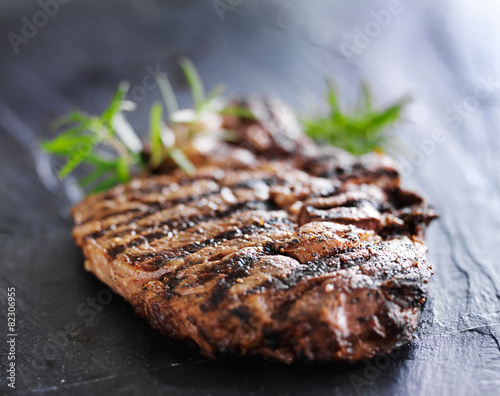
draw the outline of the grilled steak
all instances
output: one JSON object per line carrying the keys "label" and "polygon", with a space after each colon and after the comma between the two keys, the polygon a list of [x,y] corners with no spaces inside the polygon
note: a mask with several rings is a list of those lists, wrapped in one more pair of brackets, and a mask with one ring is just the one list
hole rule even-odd
{"label": "grilled steak", "polygon": [[426,297],[431,268],[425,257],[424,230],[435,214],[419,196],[400,188],[398,173],[390,159],[378,153],[355,157],[335,148],[321,148],[304,136],[290,111],[274,101],[251,98],[238,103],[252,109],[258,120],[225,117],[223,126],[239,131],[240,140],[237,145],[218,142],[194,147],[190,157],[198,164],[195,174],[188,176],[165,165],[164,174],[137,179],[101,194],[89,197],[72,209],[75,221],[74,238],[86,256],[86,267],[131,303],[138,314],[147,318],[153,326],[165,334],[194,343],[208,356],[217,357],[227,353],[259,355],[289,363],[298,359],[312,361],[354,361],[387,352],[411,339]]}

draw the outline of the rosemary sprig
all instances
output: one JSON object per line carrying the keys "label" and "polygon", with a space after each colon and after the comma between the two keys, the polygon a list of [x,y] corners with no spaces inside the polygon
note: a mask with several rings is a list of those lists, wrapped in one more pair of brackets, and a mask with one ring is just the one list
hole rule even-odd
{"label": "rosemary sprig", "polygon": [[359,97],[357,105],[353,112],[347,113],[341,109],[336,88],[332,81],[327,81],[328,91],[327,96],[330,112],[326,117],[302,119],[302,122],[305,132],[314,139],[345,149],[353,154],[358,155],[373,151],[381,151],[387,139],[386,128],[400,118],[402,109],[408,99],[402,99],[391,105],[381,110],[374,110],[372,103],[372,95],[367,83],[362,84],[362,93]]}
{"label": "rosemary sprig", "polygon": [[190,174],[196,169],[186,154],[194,138],[205,136],[226,140],[234,137],[230,132],[220,128],[222,121],[220,115],[231,114],[249,118],[255,118],[249,110],[221,104],[220,97],[225,89],[219,84],[207,94],[201,79],[192,62],[187,59],[182,59],[180,64],[190,88],[193,99],[193,109],[179,109],[175,95],[169,80],[165,74],[157,75],[157,81],[167,112],[167,122],[164,121],[162,104],[156,102],[151,109],[149,142],[143,144],[123,113],[135,109],[135,104],[125,99],[129,83],[121,83],[107,109],[97,116],[92,116],[80,111],[73,112],[57,121],[55,126],[66,129],[52,140],[42,143],[42,147],[51,154],[66,157],[66,161],[59,174],[62,179],[83,163],[93,166],[93,171],[78,182],[92,193],[107,189],[117,184],[129,181],[135,169],[141,169],[151,172],[159,168],[166,160],[170,160],[184,172]]}
{"label": "rosemary sprig", "polygon": [[88,175],[79,182],[82,187],[93,186],[92,192],[102,191],[114,184],[130,181],[130,167],[139,161],[139,157],[140,141],[124,121],[123,112],[132,109],[133,105],[124,99],[128,88],[127,83],[121,83],[109,106],[98,116],[91,116],[83,112],[74,112],[56,122],[58,126],[68,128],[53,140],[42,143],[42,148],[52,154],[66,157],[66,161],[59,173],[59,177],[64,178],[82,163],[92,164],[95,168],[93,173]]}
{"label": "rosemary sprig", "polygon": [[192,141],[199,137],[209,137],[221,140],[234,140],[235,134],[230,131],[221,128],[222,120],[221,115],[235,115],[247,118],[256,118],[250,110],[231,105],[224,105],[220,99],[225,89],[222,84],[218,84],[207,94],[201,78],[193,64],[188,58],[184,58],[179,62],[184,73],[190,89],[193,100],[193,109],[179,109],[171,84],[165,74],[158,74],[156,78],[168,113],[168,125],[162,121],[161,110],[161,105],[157,104],[152,108],[150,119],[151,131],[150,152],[153,169],[168,159],[172,160],[178,167],[188,174],[194,173],[195,167],[185,153],[190,147]]}

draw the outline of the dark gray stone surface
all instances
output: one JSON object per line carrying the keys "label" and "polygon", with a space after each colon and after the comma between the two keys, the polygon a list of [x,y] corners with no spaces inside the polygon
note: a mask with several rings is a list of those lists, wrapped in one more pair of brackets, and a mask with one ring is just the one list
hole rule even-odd
{"label": "dark gray stone surface", "polygon": [[[500,116],[499,7],[492,1],[473,4],[465,1],[401,1],[395,9],[384,1],[312,2],[243,0],[220,19],[211,1],[67,1],[45,19],[40,3],[4,0],[0,6],[0,283],[1,328],[7,333],[6,302],[7,286],[17,288],[17,393],[63,394],[274,395],[448,395],[498,395],[500,387],[500,240],[498,233],[500,222]],[[37,151],[38,138],[50,136],[49,120],[77,106],[94,113],[102,109],[120,80],[129,79],[141,104],[131,121],[143,130],[149,105],[160,96],[157,90],[140,90],[149,67],[170,73],[184,105],[190,100],[175,61],[179,55],[187,55],[195,62],[208,86],[223,80],[232,93],[259,92],[279,95],[302,113],[321,108],[325,75],[335,76],[348,102],[353,100],[361,78],[369,79],[382,103],[410,92],[414,98],[405,121],[393,133],[400,139],[394,152],[404,163],[406,184],[427,196],[442,215],[428,231],[429,256],[435,267],[430,294],[416,338],[394,355],[352,365],[288,366],[255,359],[230,359],[213,363],[183,344],[161,336],[133,314],[131,307],[83,269],[83,258],[71,239],[71,222],[68,215],[72,184],[59,185],[47,175],[47,164]],[[21,35],[25,19],[39,23],[38,31],[14,48],[10,32]],[[7,345],[1,342],[0,393],[8,392],[5,368]],[[340,46],[356,52],[347,58]]]}

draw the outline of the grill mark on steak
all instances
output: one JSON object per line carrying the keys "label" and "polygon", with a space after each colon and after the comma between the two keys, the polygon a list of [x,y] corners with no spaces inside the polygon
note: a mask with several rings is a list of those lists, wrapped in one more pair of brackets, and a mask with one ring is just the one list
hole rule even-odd
{"label": "grill mark on steak", "polygon": [[[237,212],[248,210],[276,210],[271,203],[263,201],[253,200],[251,201],[243,201],[230,205],[226,210],[212,210],[205,214],[200,214],[192,215],[182,219],[172,218],[162,222],[157,225],[158,228],[163,227],[162,229],[142,235],[125,243],[119,244],[107,249],[107,253],[111,258],[115,258],[119,254],[131,247],[139,246],[141,243],[150,242],[161,239],[169,235],[174,229],[177,233],[194,228],[204,222],[222,219],[232,215]],[[152,227],[151,226],[134,228],[137,234]],[[115,237],[127,232],[129,230],[126,230],[110,235],[110,237]]]}
{"label": "grill mark on steak", "polygon": [[[202,176],[194,176],[191,178],[182,177],[170,178],[169,182],[158,182],[148,186],[141,186],[140,189],[134,188],[126,188],[118,194],[113,194],[109,192],[103,197],[103,201],[108,201],[118,197],[119,196],[127,199],[128,202],[135,202],[147,205],[151,204],[152,202],[146,201],[144,198],[155,193],[159,193],[166,189],[168,192],[173,185],[180,187],[190,186],[194,182],[204,181],[203,180],[216,182],[218,181],[216,177],[208,175],[204,175]],[[79,224],[84,224],[97,219],[104,220],[110,217],[115,216],[138,212],[141,208],[130,208],[130,209],[119,211],[112,211],[107,214],[98,213],[88,217]],[[158,201],[152,203],[158,205],[162,203],[173,206],[184,203],[191,202],[201,197],[194,194],[193,195],[167,201],[158,202]],[[214,193],[220,192],[219,190]]]}
{"label": "grill mark on steak", "polygon": [[[133,208],[107,214],[102,216],[99,220],[105,220],[111,217],[133,213],[140,211],[144,212],[141,215],[135,216],[124,221],[120,225],[124,224],[128,224],[132,222],[132,221],[136,221],[165,209],[173,207],[177,205],[192,202],[196,200],[205,198],[220,193],[222,187],[212,191],[208,191],[201,194],[195,194],[185,197],[166,201],[162,202],[147,202],[148,207],[145,211],[139,208]],[[143,200],[138,202],[142,204],[146,204]],[[87,222],[92,220],[88,220]]]}
{"label": "grill mark on steak", "polygon": [[[312,278],[322,277],[326,275],[331,275],[340,270],[359,266],[365,264],[372,258],[368,248],[356,249],[351,247],[344,249],[339,249],[333,252],[329,252],[325,255],[311,261],[306,262],[304,265],[294,270],[288,275],[282,278],[276,277],[265,281],[248,291],[249,294],[259,293],[266,290],[273,289],[281,291],[289,289],[296,286],[302,282],[308,282]],[[276,255],[284,254],[276,250],[271,251]],[[348,253],[353,253],[353,257],[347,257]]]}
{"label": "grill mark on steak", "polygon": [[133,190],[127,191],[132,193],[139,192],[143,197],[149,194],[158,193],[162,192],[162,190],[167,189],[174,183],[180,186],[186,186],[190,185],[195,181],[200,181],[204,180],[217,182],[218,180],[216,176],[210,175],[194,175],[190,177],[176,177],[174,182],[153,184],[147,187],[144,187],[139,190]]}
{"label": "grill mark on steak", "polygon": [[219,269],[227,274],[217,284],[213,290],[206,304],[201,306],[201,311],[206,312],[217,309],[219,305],[227,296],[231,287],[235,285],[240,280],[242,280],[250,275],[250,271],[251,265],[255,263],[261,256],[257,254],[253,255],[249,255],[245,257],[235,257],[228,260],[224,263],[224,267]]}
{"label": "grill mark on steak", "polygon": [[[148,206],[147,210],[138,208],[121,211],[112,212],[99,218],[100,221],[105,220],[111,217],[142,211],[141,214],[113,224],[83,236],[83,238],[89,237],[94,239],[98,239],[107,234],[111,228],[115,229],[120,226],[126,225],[143,219],[165,209],[173,208],[177,205],[182,204],[189,203],[199,199],[207,198],[221,193],[222,188],[232,188],[234,191],[242,189],[253,189],[260,181],[269,186],[283,184],[283,180],[279,180],[275,177],[268,177],[270,178],[252,179],[237,182],[232,185],[219,185],[218,189],[198,195],[194,194],[187,197],[161,202],[146,202],[138,200],[138,202]],[[121,236],[120,231],[111,234],[112,237]],[[84,224],[96,219],[88,219],[81,224]],[[130,229],[122,231],[125,232],[130,232]]]}
{"label": "grill mark on steak", "polygon": [[168,250],[157,251],[153,254],[149,252],[144,253],[127,255],[128,260],[132,266],[140,266],[149,270],[155,270],[161,267],[169,260],[185,257],[207,247],[215,246],[223,242],[227,242],[239,238],[244,238],[245,235],[258,233],[263,230],[267,230],[268,226],[267,223],[262,225],[258,224],[248,225],[223,232],[211,238],[198,242],[198,241]]}

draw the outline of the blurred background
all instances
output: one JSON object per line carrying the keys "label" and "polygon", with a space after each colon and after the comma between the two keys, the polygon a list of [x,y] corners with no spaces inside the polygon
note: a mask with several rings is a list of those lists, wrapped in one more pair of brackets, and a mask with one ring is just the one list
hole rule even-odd
{"label": "blurred background", "polygon": [[[500,275],[497,263],[500,253],[497,231],[500,225],[500,114],[498,110],[500,95],[500,6],[497,1],[447,0],[440,1],[394,0],[385,1],[214,0],[200,1],[106,0],[3,0],[0,5],[0,260],[3,268],[2,289],[14,284],[18,290],[20,335],[18,390],[25,392],[64,393],[160,391],[176,394],[370,394],[496,394],[500,385]],[[70,238],[71,222],[66,214],[71,195],[51,179],[37,149],[40,139],[50,137],[49,121],[75,107],[98,114],[108,103],[120,80],[131,82],[130,98],[140,104],[130,119],[139,131],[146,131],[150,106],[161,95],[150,77],[158,72],[168,73],[182,105],[190,105],[190,96],[178,64],[179,56],[188,56],[195,64],[208,88],[222,81],[230,94],[261,93],[281,97],[302,116],[325,112],[326,76],[336,79],[345,106],[353,105],[363,79],[369,82],[381,106],[409,94],[413,99],[393,133],[402,144],[390,153],[401,162],[406,185],[426,195],[442,216],[428,231],[429,256],[436,267],[430,294],[416,339],[384,364],[371,361],[348,366],[288,367],[260,361],[208,362],[190,348],[157,335],[117,296],[91,320],[86,322],[78,337],[64,336],[67,341],[50,356],[43,349],[68,322],[82,320],[75,307],[102,292],[104,286],[83,271],[82,258]]]}
{"label": "blurred background", "polygon": [[[125,1],[118,5],[108,1],[42,0],[36,2],[4,0],[1,5],[0,74],[2,111],[20,119],[37,136],[47,136],[49,121],[76,106],[94,114],[104,109],[120,80],[128,80],[131,84],[130,97],[141,105],[132,117],[133,124],[144,131],[150,104],[161,97],[151,77],[155,72],[168,73],[183,105],[189,105],[190,99],[177,62],[180,56],[188,56],[195,63],[208,87],[223,81],[231,94],[255,92],[280,96],[302,115],[318,114],[325,109],[326,77],[334,77],[346,106],[353,105],[362,79],[370,82],[381,106],[409,94],[414,99],[406,109],[404,128],[395,134],[405,142],[396,154],[401,154],[406,173],[434,166],[428,158],[443,150],[442,144],[421,146],[437,127],[447,130],[442,140],[458,135],[467,123],[473,123],[478,110],[489,109],[498,98],[498,85],[493,82],[499,65],[496,44],[500,37],[496,24],[500,8],[494,1],[483,1],[480,7],[468,0],[434,2],[405,0],[340,2],[322,1],[303,2],[297,1],[225,0],[203,1]],[[464,134],[462,151],[471,144],[478,145],[474,134]],[[485,94],[478,98],[476,93],[486,82]],[[4,125],[7,131],[17,128]]]}

